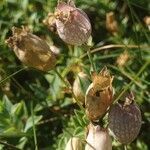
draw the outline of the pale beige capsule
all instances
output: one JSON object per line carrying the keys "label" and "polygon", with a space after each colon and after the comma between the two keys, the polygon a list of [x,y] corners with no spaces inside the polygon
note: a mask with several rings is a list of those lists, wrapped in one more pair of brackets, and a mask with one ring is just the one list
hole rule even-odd
{"label": "pale beige capsule", "polygon": [[82,140],[76,137],[72,137],[74,138],[70,138],[65,148],[65,150],[83,150],[83,143],[80,141]]}
{"label": "pale beige capsule", "polygon": [[87,75],[83,72],[79,72],[73,84],[73,90],[74,94],[79,102],[81,102],[81,104],[84,104],[85,102],[85,94],[88,87],[90,83],[90,81]]}
{"label": "pale beige capsule", "polygon": [[111,138],[109,134],[107,129],[102,128],[98,125],[94,126],[95,125],[91,124],[88,127],[88,132],[87,137],[86,139],[87,143],[85,147],[85,150],[112,150],[112,143]]}
{"label": "pale beige capsule", "polygon": [[24,26],[22,29],[20,28],[13,27],[12,30],[13,35],[7,40],[6,41],[6,42],[13,50],[18,58],[26,65],[40,70],[45,71],[51,70],[55,66],[56,62],[56,59],[54,54],[50,49],[50,48],[46,42],[38,37],[38,36],[31,34],[28,28],[24,28]]}

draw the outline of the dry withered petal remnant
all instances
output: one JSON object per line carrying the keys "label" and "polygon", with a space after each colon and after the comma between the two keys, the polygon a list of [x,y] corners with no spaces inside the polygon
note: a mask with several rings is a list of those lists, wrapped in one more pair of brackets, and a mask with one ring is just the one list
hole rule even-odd
{"label": "dry withered petal remnant", "polygon": [[122,103],[117,103],[113,105],[109,113],[109,128],[113,135],[117,140],[123,144],[127,144],[132,142],[137,136],[140,130],[142,122],[141,114],[140,110],[138,106],[135,102],[132,96],[131,95],[127,95],[129,96],[126,96],[124,102]]}
{"label": "dry withered petal remnant", "polygon": [[112,143],[111,138],[108,132],[108,130],[103,128],[98,125],[95,125],[94,127],[94,125],[90,123],[88,127],[88,131],[86,139],[87,143],[85,147],[85,150],[112,150]]}
{"label": "dry withered petal remnant", "polygon": [[113,98],[113,91],[112,84],[113,78],[109,73],[106,67],[104,67],[99,74],[93,73],[92,82],[88,88],[86,92],[85,101],[86,115],[87,113],[88,118],[92,121],[98,121],[106,112],[108,107],[112,104]]}
{"label": "dry withered petal remnant", "polygon": [[47,71],[52,69],[55,65],[56,63],[56,59],[54,54],[50,49],[49,45],[43,40],[41,39],[37,36],[30,33],[29,29],[24,27],[20,28],[13,27],[12,30],[12,35],[13,36],[6,40],[6,42],[10,48],[12,48],[16,55],[19,59],[22,62],[26,65],[43,71]]}
{"label": "dry withered petal remnant", "polygon": [[68,44],[73,45],[81,45],[87,42],[91,34],[91,24],[89,19],[85,12],[73,6],[68,3],[60,2],[57,6],[55,11],[53,15],[51,13],[44,21],[44,22],[51,30],[51,27],[56,27],[57,32],[59,36],[62,40]]}

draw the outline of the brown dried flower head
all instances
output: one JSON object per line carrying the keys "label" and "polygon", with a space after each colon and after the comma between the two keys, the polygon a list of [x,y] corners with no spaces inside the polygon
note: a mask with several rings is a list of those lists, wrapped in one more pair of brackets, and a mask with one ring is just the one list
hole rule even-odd
{"label": "brown dried flower head", "polygon": [[145,16],[144,19],[143,19],[145,24],[148,28],[150,31],[150,16]]}
{"label": "brown dried flower head", "polygon": [[113,135],[117,140],[123,144],[127,144],[132,142],[137,136],[140,130],[142,122],[141,114],[140,110],[138,106],[133,99],[135,98],[131,95],[133,94],[129,94],[129,95],[125,97],[124,103],[117,103],[114,105],[112,107],[109,113],[109,128]]}
{"label": "brown dried flower head", "polygon": [[23,27],[21,28],[23,29],[14,27],[13,26],[12,31],[13,36],[6,40],[6,42],[13,50],[18,58],[26,65],[43,71],[47,71],[51,69],[55,66],[56,62],[56,60],[55,56],[46,42],[38,37],[38,36],[31,34],[28,28]]}
{"label": "brown dried flower head", "polygon": [[127,62],[130,58],[129,54],[127,50],[126,50],[122,53],[121,53],[119,57],[118,57],[116,62],[119,67],[123,67]]}
{"label": "brown dried flower head", "polygon": [[90,84],[89,88],[87,90],[85,100],[86,113],[89,119],[93,121],[96,121],[100,119],[106,112],[108,107],[112,104],[113,98],[113,92],[112,85],[113,77],[111,76],[110,75],[106,67],[105,66],[99,74],[93,73],[93,80],[92,84]]}
{"label": "brown dried flower head", "polygon": [[59,36],[62,40],[68,44],[73,45],[81,45],[87,42],[91,34],[91,25],[88,17],[85,12],[75,7],[75,5],[68,3],[63,2],[59,2],[53,15],[49,14],[49,15],[44,21],[44,23],[49,27],[47,28],[54,27],[55,24],[56,26],[57,32]]}
{"label": "brown dried flower head", "polygon": [[91,124],[88,127],[88,131],[86,139],[87,143],[85,147],[85,150],[112,150],[112,142],[109,134],[107,129],[102,128],[98,125],[94,126],[95,125]]}
{"label": "brown dried flower head", "polygon": [[89,77],[83,72],[79,72],[73,84],[73,90],[74,94],[78,100],[79,102],[80,100],[81,104],[84,104],[85,102],[85,94],[88,87],[90,83]]}
{"label": "brown dried flower head", "polygon": [[118,24],[115,18],[115,16],[114,12],[110,12],[106,14],[106,28],[110,33],[115,34],[118,32]]}

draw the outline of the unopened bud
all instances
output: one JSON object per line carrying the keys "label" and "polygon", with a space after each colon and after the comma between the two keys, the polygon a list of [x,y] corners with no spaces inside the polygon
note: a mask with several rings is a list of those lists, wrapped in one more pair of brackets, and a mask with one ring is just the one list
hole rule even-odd
{"label": "unopened bud", "polygon": [[79,72],[73,84],[73,91],[77,99],[83,104],[85,103],[85,94],[88,87],[90,83],[90,81],[87,75],[83,72]]}
{"label": "unopened bud", "polygon": [[88,132],[86,140],[87,142],[86,147],[85,145],[85,150],[112,150],[112,143],[111,138],[109,134],[107,129],[104,129],[99,126],[100,125],[93,126],[95,125],[91,124],[88,127]]}
{"label": "unopened bud", "polygon": [[79,138],[75,137],[72,138],[71,137],[67,144],[65,150],[83,150],[83,144]]}

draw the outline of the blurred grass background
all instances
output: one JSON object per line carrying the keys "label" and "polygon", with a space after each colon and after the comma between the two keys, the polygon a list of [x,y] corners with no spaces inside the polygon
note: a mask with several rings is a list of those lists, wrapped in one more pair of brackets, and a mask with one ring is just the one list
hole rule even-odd
{"label": "blurred grass background", "polygon": [[[11,28],[14,26],[20,27],[24,25],[29,27],[33,33],[41,37],[46,40],[48,44],[57,46],[60,50],[60,56],[56,67],[59,73],[72,84],[78,72],[81,68],[88,74],[90,74],[90,62],[87,56],[81,58],[87,51],[81,47],[74,47],[66,45],[59,39],[57,35],[51,32],[42,24],[42,20],[47,16],[48,12],[53,12],[57,2],[56,0],[0,0],[0,149],[31,149],[49,150],[54,149],[63,150],[66,143],[70,137],[77,136],[84,140],[85,128],[88,123],[85,115],[72,100],[71,94],[67,92],[65,85],[54,71],[45,73],[29,68],[25,69],[24,67],[16,57],[11,49],[6,46],[5,41],[11,34]],[[137,139],[127,147],[130,150],[146,150],[150,149],[150,99],[150,27],[144,22],[144,18],[150,15],[150,4],[149,0],[135,1],[137,0],[85,0],[75,0],[76,6],[84,10],[90,18],[92,25],[92,49],[102,47],[105,45],[124,45],[118,49],[114,47],[105,49],[92,54],[92,58],[98,72],[106,65],[115,77],[113,84],[116,98],[125,89],[132,90],[135,95],[135,99],[142,111],[143,121],[141,131]],[[106,14],[113,11],[118,25],[118,30],[117,34],[111,34],[106,27]],[[124,149],[122,145],[114,141],[113,146],[113,150],[119,150]],[[123,59],[123,65],[118,62]],[[17,73],[19,69],[24,69]],[[130,48],[131,44],[134,48]]]}

